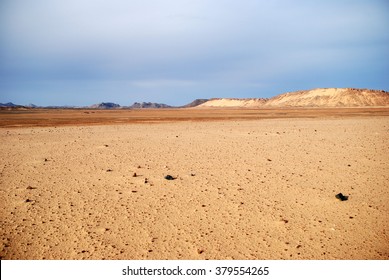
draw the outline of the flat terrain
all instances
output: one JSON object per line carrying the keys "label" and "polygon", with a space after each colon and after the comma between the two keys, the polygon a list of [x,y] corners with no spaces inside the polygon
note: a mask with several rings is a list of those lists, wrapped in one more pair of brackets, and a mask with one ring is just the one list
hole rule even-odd
{"label": "flat terrain", "polygon": [[167,109],[113,110],[83,109],[46,109],[0,110],[0,127],[21,127],[44,126],[81,125],[118,124],[161,122],[192,121],[243,120],[273,119],[276,118],[307,118],[369,116],[389,116],[389,108],[382,107],[380,108],[286,108],[282,109],[264,108],[259,109],[219,108]]}
{"label": "flat terrain", "polygon": [[[241,110],[237,109],[115,110],[62,110],[0,111],[0,259],[389,259],[389,110],[384,108],[369,109],[315,109]],[[334,196],[340,192],[350,197],[347,201],[341,201]],[[170,175],[176,180],[165,180],[165,175]]]}

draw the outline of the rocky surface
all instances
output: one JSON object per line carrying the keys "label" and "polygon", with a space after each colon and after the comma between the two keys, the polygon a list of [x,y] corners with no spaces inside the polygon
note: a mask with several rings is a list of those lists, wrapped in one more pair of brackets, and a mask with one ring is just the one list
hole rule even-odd
{"label": "rocky surface", "polygon": [[[389,123],[386,116],[360,116],[336,117],[329,117],[241,120],[201,121],[112,125],[0,128],[0,202],[0,259],[123,259],[311,259],[388,259],[389,245],[389,208],[387,140]],[[78,113],[86,118],[96,114],[116,114],[122,111],[96,110],[95,114]],[[342,201],[335,196],[341,193],[349,199]],[[176,180],[164,179],[169,174]]]}

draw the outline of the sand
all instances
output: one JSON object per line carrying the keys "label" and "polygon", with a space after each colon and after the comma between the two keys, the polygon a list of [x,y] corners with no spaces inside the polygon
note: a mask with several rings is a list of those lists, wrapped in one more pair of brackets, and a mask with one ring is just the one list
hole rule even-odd
{"label": "sand", "polygon": [[319,88],[317,89],[293,92],[278,95],[267,100],[264,106],[273,106],[278,107],[282,106],[303,107],[361,107],[378,106],[389,107],[389,92],[381,90],[358,89],[350,88]]}
{"label": "sand", "polygon": [[[389,117],[372,113],[342,116],[320,114],[313,118],[302,117],[214,119],[210,121],[172,120],[157,122],[153,120],[123,124],[107,124],[81,125],[34,127],[5,127],[9,122],[0,127],[0,218],[0,259],[389,259],[389,164],[388,159]],[[350,197],[347,201],[341,201],[334,197],[340,192]],[[165,180],[166,175],[174,176],[176,180]]]}
{"label": "sand", "polygon": [[140,109],[128,110],[124,109],[112,110],[86,109],[61,109],[57,110],[51,109],[24,109],[4,110],[0,109],[0,128],[4,127],[15,128],[13,127],[61,126],[76,125],[81,126],[86,125],[117,124],[150,123],[175,122],[188,121],[214,121],[237,120],[258,120],[280,118],[324,118],[363,116],[389,116],[389,107],[375,108],[271,108],[263,108],[259,109],[245,108],[215,108],[198,107],[189,109]]}
{"label": "sand", "polygon": [[198,107],[243,107],[247,108],[256,107],[260,107],[264,105],[266,101],[266,99],[262,98],[263,99],[257,98],[248,98],[244,99],[228,98],[219,98],[215,99],[212,99],[208,101],[197,106]]}
{"label": "sand", "polygon": [[212,99],[197,106],[204,109],[206,107],[219,108],[239,107],[244,108],[269,108],[292,107],[307,108],[311,107],[320,108],[331,108],[336,107],[341,108],[352,107],[350,108],[373,107],[389,107],[389,92],[381,90],[360,89],[350,88],[318,88],[317,89],[296,91],[277,95],[268,99],[262,98],[243,98],[239,99],[233,98],[220,98]]}

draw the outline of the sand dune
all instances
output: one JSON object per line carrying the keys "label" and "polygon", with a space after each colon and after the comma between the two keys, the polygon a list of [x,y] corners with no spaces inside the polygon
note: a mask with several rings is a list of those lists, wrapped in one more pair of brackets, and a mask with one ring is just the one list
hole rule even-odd
{"label": "sand dune", "polygon": [[[389,259],[389,206],[387,145],[389,122],[387,116],[367,116],[363,113],[336,117],[333,112],[311,118],[249,119],[202,121],[173,121],[169,115],[175,111],[156,110],[170,121],[121,124],[110,125],[0,128],[0,202],[0,259]],[[341,201],[334,196],[340,192],[349,197],[348,201]],[[96,114],[85,114],[81,111],[76,117],[87,119]],[[165,180],[166,175],[172,175],[176,180]],[[230,113],[240,111],[230,108]],[[16,117],[26,120],[18,113]]]}
{"label": "sand dune", "polygon": [[228,98],[216,98],[208,101],[197,106],[197,108],[210,107],[247,107],[245,108],[261,107],[266,101],[266,99],[262,98],[250,98],[246,99]]}
{"label": "sand dune", "polygon": [[268,100],[265,104],[265,106],[271,106],[284,107],[288,106],[309,107],[353,107],[376,106],[389,106],[389,92],[363,89],[332,88],[331,88],[325,89],[318,89],[303,91],[292,92],[279,95]]}
{"label": "sand dune", "polygon": [[244,108],[263,107],[356,107],[379,106],[389,106],[389,92],[375,90],[342,88],[326,88],[324,89],[317,89],[293,92],[281,94],[269,99],[254,99],[250,98],[244,99],[229,99],[231,98],[213,99],[198,106],[196,106],[201,108],[206,107],[246,107]]}

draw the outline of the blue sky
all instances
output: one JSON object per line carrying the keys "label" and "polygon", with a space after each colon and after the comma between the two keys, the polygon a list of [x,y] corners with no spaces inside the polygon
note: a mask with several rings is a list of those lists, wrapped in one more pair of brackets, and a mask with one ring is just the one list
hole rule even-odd
{"label": "blue sky", "polygon": [[270,97],[284,92],[322,87],[351,87],[389,90],[389,1],[369,0],[288,1],[242,0],[67,0],[0,0],[0,102],[13,102],[17,104],[58,105],[70,105],[83,106],[101,102],[113,102],[125,105],[143,101],[166,103],[172,105],[183,105],[197,98],[230,97]]}

